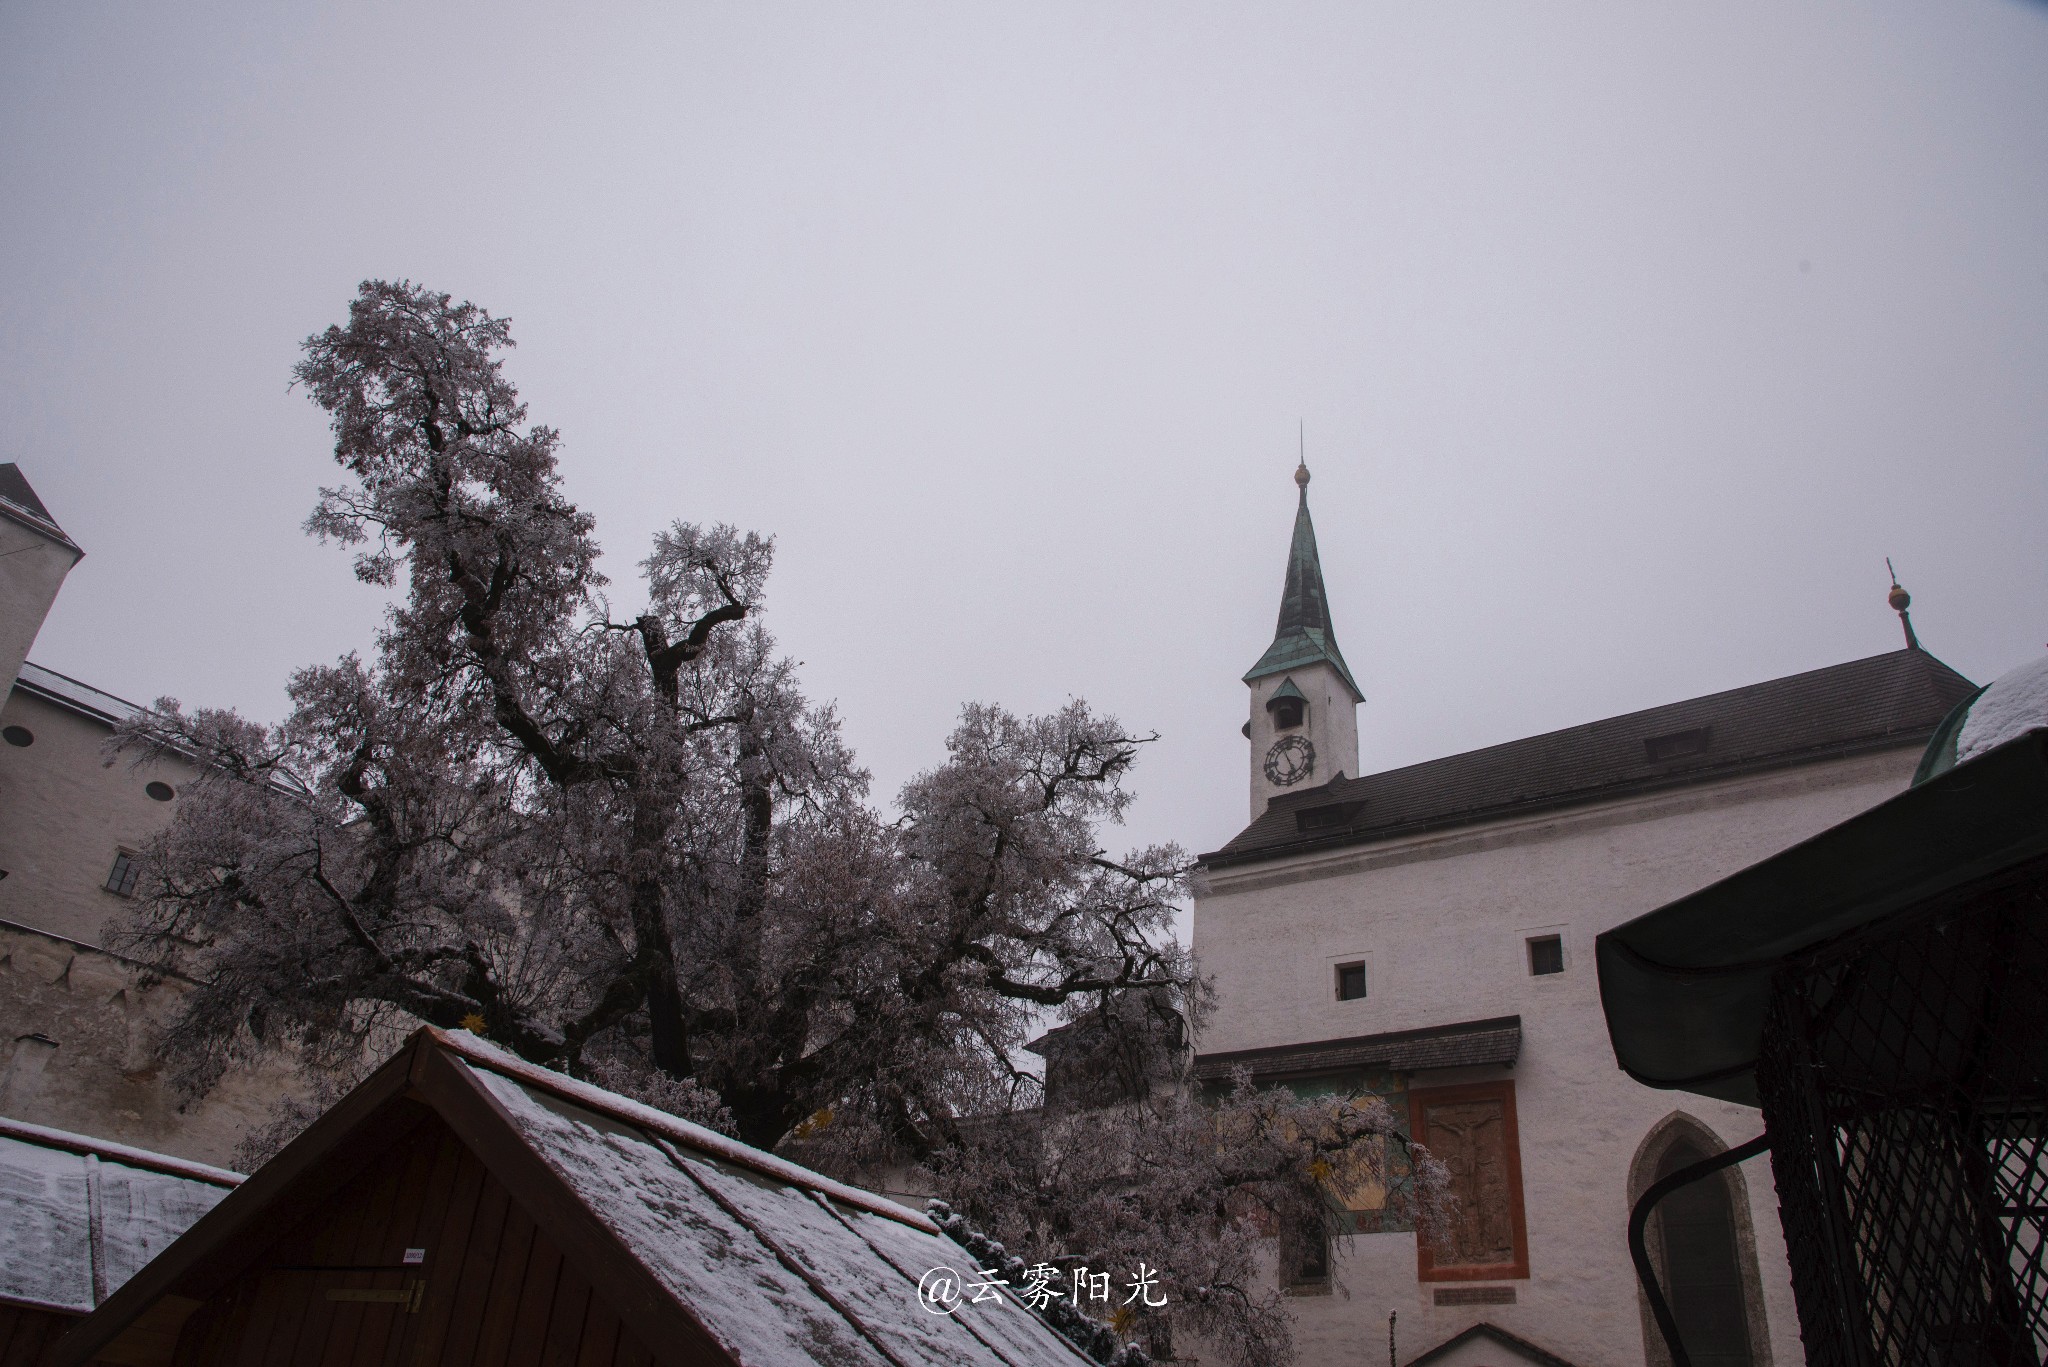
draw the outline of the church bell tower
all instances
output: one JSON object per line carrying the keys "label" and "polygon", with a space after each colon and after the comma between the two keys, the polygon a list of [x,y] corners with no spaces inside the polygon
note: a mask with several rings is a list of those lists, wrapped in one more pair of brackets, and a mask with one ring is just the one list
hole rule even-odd
{"label": "church bell tower", "polygon": [[1323,785],[1340,774],[1356,777],[1360,765],[1356,709],[1364,700],[1335,641],[1306,494],[1310,476],[1304,461],[1294,473],[1299,498],[1274,641],[1242,680],[1250,689],[1250,717],[1244,732],[1250,743],[1250,816],[1256,821],[1275,795]]}

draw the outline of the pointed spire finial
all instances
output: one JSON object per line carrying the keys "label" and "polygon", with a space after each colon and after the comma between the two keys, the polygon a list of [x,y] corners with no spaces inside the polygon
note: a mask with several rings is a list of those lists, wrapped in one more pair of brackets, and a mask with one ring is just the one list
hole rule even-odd
{"label": "pointed spire finial", "polygon": [[1311,476],[1305,463],[1305,419],[1299,432],[1300,450],[1297,469],[1294,474],[1294,479],[1305,501],[1305,492]]}
{"label": "pointed spire finial", "polygon": [[1887,598],[1888,604],[1900,617],[1908,649],[1920,649],[1909,615],[1911,596],[1900,584],[1890,559],[1886,557],[1887,570],[1891,578],[1891,586]]}

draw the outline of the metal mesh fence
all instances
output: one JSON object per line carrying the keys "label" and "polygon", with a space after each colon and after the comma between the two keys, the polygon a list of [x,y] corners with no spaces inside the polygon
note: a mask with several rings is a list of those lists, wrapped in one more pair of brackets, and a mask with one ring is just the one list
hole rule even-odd
{"label": "metal mesh fence", "polygon": [[2037,1367],[2048,1357],[2048,948],[2048,869],[2036,866],[1986,889],[1915,910],[1781,970],[1774,983],[1757,1071],[1808,1360],[1815,1367]]}

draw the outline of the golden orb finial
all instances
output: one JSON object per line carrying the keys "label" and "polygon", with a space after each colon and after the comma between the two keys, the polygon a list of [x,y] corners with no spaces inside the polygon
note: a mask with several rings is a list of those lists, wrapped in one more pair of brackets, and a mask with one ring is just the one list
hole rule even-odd
{"label": "golden orb finial", "polygon": [[1294,473],[1294,480],[1298,487],[1305,490],[1310,481],[1311,475],[1303,460],[1299,465]]}
{"label": "golden orb finial", "polygon": [[1887,597],[1888,605],[1899,615],[1908,649],[1920,649],[1908,612],[1911,601],[1910,594],[1899,584],[1895,570],[1888,556],[1885,561],[1891,584]]}

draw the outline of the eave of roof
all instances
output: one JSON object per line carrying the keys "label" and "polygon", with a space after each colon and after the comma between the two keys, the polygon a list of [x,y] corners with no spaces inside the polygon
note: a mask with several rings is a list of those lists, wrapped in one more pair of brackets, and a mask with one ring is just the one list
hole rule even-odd
{"label": "eave of roof", "polygon": [[111,727],[133,718],[145,710],[139,705],[32,662],[25,662],[15,685],[26,692],[92,720],[98,721]]}
{"label": "eave of roof", "polygon": [[0,463],[0,517],[29,529],[55,542],[72,553],[74,565],[85,553],[56,523],[19,470],[17,463]]}
{"label": "eave of roof", "polygon": [[1573,1363],[1523,1338],[1488,1322],[1483,1321],[1475,1324],[1410,1360],[1406,1367],[1426,1367],[1441,1360],[1467,1344],[1486,1339],[1515,1352],[1541,1367],[1576,1367]]}
{"label": "eave of roof", "polygon": [[1797,845],[1697,892],[1596,936],[1595,951],[1603,1008],[1616,1061],[1637,1082],[1756,1106],[1753,1074],[1772,977],[1788,959],[1862,930],[1892,915],[1987,887],[2022,870],[2048,870],[2048,731],[2035,731],[1954,768]]}
{"label": "eave of roof", "polygon": [[1197,1055],[1193,1072],[1198,1081],[1221,1081],[1242,1066],[1257,1079],[1295,1077],[1350,1069],[1376,1067],[1402,1072],[1472,1066],[1513,1066],[1519,1055],[1522,1028],[1519,1014],[1395,1032]]}
{"label": "eave of roof", "polygon": [[[1727,779],[1779,768],[1922,744],[1974,684],[1922,650],[1906,649],[1590,723],[1355,779],[1339,778],[1314,789],[1274,798],[1265,812],[1219,850],[1200,856],[1204,866],[1219,869]],[[1703,728],[1713,732],[1707,751],[1660,761],[1649,759],[1643,743],[1653,737]],[[1339,830],[1303,834],[1295,813],[1338,803],[1358,806],[1351,820]]]}
{"label": "eave of roof", "polygon": [[244,1174],[103,1139],[0,1116],[0,1136],[60,1151],[93,1156],[130,1167],[229,1188],[237,1187],[246,1180]]}

